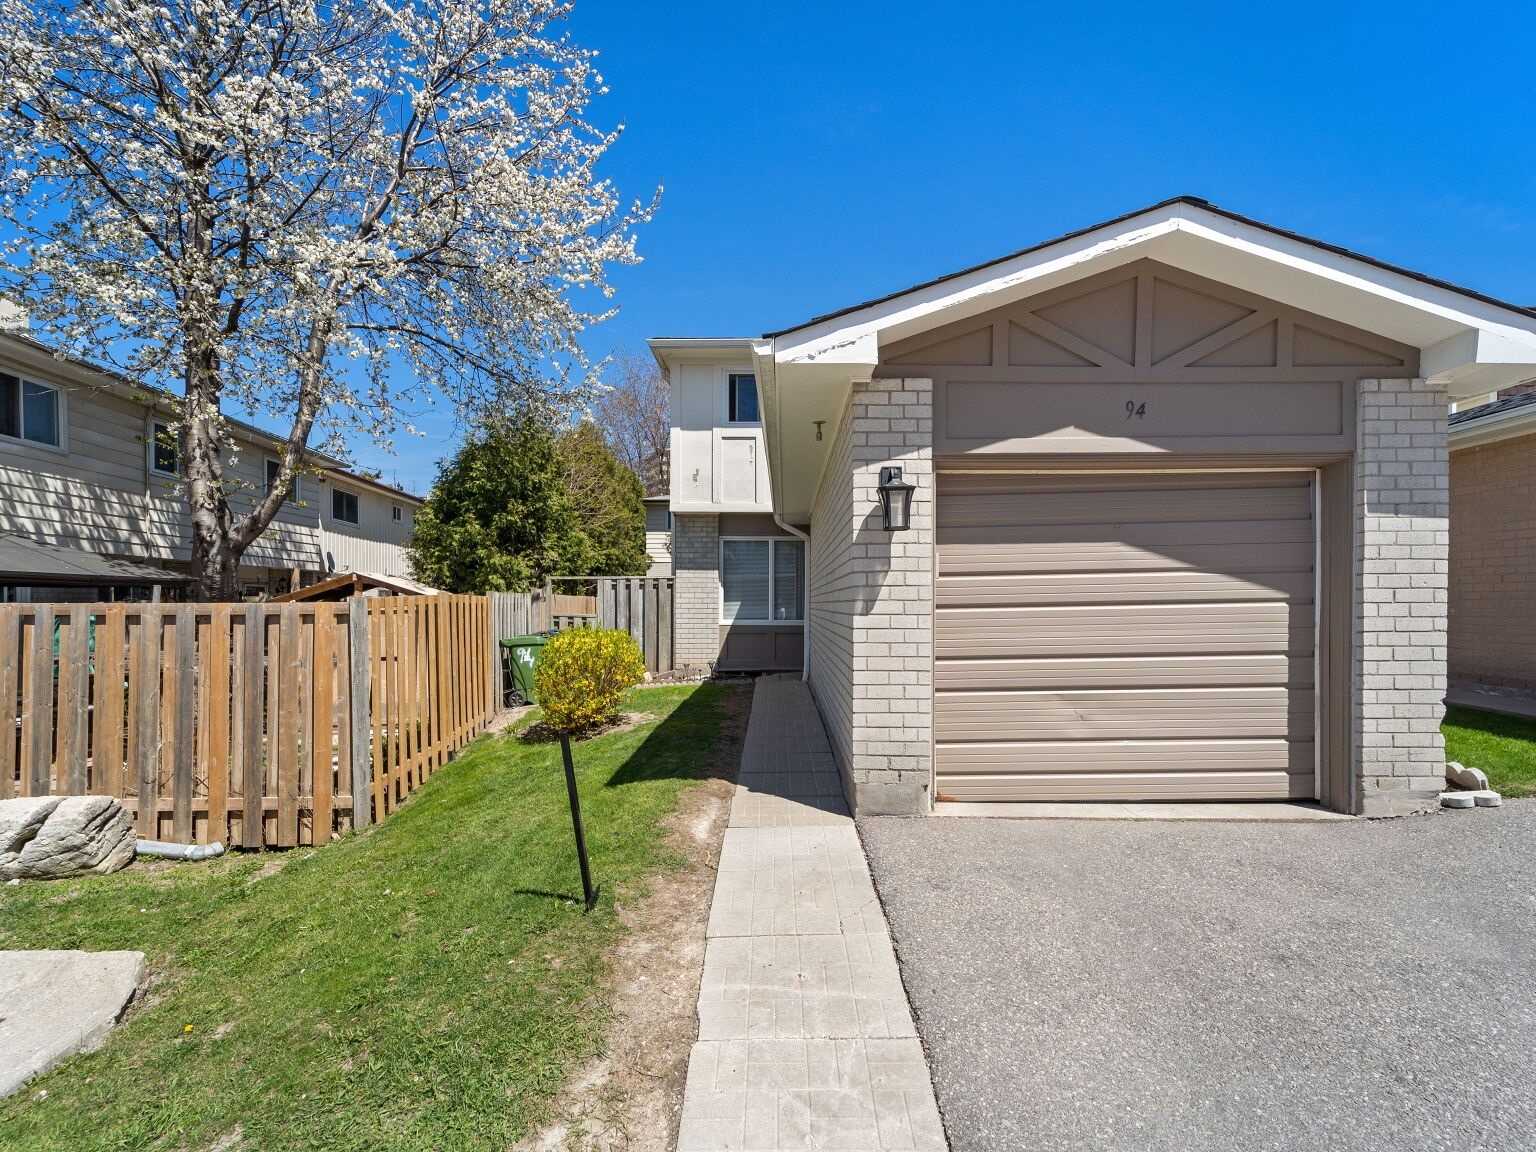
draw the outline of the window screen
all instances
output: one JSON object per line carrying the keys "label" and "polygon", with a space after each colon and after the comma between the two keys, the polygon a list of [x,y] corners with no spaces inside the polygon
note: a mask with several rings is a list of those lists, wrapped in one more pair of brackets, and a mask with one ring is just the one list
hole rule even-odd
{"label": "window screen", "polygon": [[56,389],[24,380],[22,384],[23,434],[26,439],[55,446],[60,444],[59,396]]}
{"label": "window screen", "polygon": [[723,605],[722,620],[727,623],[737,621],[764,621],[769,619],[769,578],[770,544],[768,540],[727,540],[722,543],[722,569]]}
{"label": "window screen", "polygon": [[803,616],[804,555],[803,542],[796,540],[775,540],[773,546],[773,620],[778,621],[800,621]]}
{"label": "window screen", "polygon": [[179,468],[179,448],[177,434],[167,423],[155,422],[152,426],[153,438],[151,449],[151,466],[155,472],[170,475],[177,475]]}
{"label": "window screen", "polygon": [[358,499],[355,494],[338,489],[333,489],[333,509],[332,514],[334,519],[354,524],[358,523]]}

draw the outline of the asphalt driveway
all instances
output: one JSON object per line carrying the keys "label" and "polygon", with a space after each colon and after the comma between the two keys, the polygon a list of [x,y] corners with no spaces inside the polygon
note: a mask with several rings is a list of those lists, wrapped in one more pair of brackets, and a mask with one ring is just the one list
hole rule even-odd
{"label": "asphalt driveway", "polygon": [[877,887],[885,906],[954,1152],[1090,1149],[1246,1150],[1529,1149],[1536,1147],[1536,800],[1495,809],[1389,821],[1308,825],[870,818],[859,822]]}

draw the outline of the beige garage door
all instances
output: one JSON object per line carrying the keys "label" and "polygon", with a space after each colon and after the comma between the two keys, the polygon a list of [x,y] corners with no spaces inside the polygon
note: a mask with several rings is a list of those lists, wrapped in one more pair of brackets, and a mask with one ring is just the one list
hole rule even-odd
{"label": "beige garage door", "polygon": [[1314,528],[1311,472],[1159,475],[1023,476],[940,474],[935,641],[936,790],[940,801],[1279,799],[1314,795]]}

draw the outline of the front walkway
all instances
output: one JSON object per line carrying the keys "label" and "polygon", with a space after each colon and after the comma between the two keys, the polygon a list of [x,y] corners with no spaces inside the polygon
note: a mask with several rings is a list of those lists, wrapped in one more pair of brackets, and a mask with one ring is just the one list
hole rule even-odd
{"label": "front walkway", "polygon": [[711,907],[699,1005],[699,1039],[691,1052],[678,1145],[679,1152],[723,1152],[727,1150],[830,1149],[871,1152],[946,1149],[927,1065],[916,1034],[885,921],[855,828],[844,807],[839,778],[819,716],[805,685],[792,677],[764,677],[757,680],[738,782]]}

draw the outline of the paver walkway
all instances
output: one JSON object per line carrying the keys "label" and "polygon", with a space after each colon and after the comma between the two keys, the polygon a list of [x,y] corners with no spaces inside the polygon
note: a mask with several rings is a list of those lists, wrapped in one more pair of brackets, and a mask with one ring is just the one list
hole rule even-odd
{"label": "paver walkway", "polygon": [[679,1152],[838,1149],[849,1152],[942,1151],[946,1146],[928,1071],[858,835],[844,805],[839,778],[819,715],[806,687],[794,677],[761,677],[756,683],[738,785],[724,839],[710,915],[699,1004],[700,1037],[691,1052],[678,1144]]}

